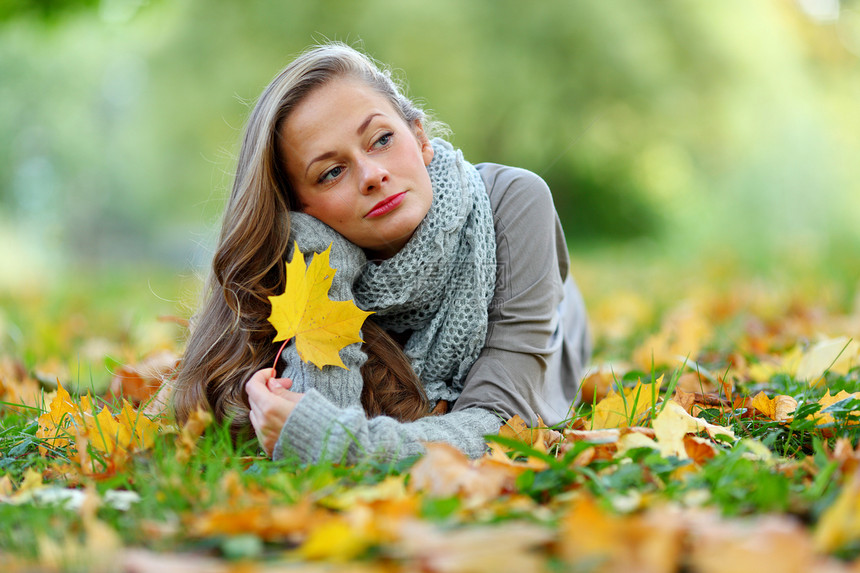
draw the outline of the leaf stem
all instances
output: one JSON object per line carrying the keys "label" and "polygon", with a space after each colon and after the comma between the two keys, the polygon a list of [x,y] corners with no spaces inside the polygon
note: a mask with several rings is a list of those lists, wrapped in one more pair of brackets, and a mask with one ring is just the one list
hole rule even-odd
{"label": "leaf stem", "polygon": [[277,353],[276,354],[272,369],[275,370],[275,376],[277,373],[276,369],[278,360],[279,359],[281,354],[286,346],[292,338],[287,338],[280,347]]}

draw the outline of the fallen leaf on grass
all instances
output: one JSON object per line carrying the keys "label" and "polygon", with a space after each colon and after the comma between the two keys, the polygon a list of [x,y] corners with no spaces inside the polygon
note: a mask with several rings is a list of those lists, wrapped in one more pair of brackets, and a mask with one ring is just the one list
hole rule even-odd
{"label": "fallen leaf on grass", "polygon": [[[112,475],[127,462],[130,453],[151,447],[160,428],[158,424],[137,412],[126,402],[121,412],[115,416],[106,405],[96,413],[97,408],[88,394],[75,401],[58,381],[58,388],[46,412],[39,417],[36,436],[39,440],[39,449],[42,456],[47,456],[65,448],[69,449],[66,455],[74,464],[57,467],[59,472],[74,480],[77,473],[93,477],[106,477]],[[94,460],[87,447],[92,448],[99,460]]]}
{"label": "fallen leaf on grass", "polygon": [[214,416],[209,412],[199,408],[191,413],[182,428],[176,441],[177,447],[176,458],[181,462],[187,462],[196,447],[197,441],[200,437],[208,425],[212,423]]}
{"label": "fallen leaf on grass", "polygon": [[796,375],[797,380],[806,380],[811,385],[816,385],[822,382],[824,374],[828,371],[843,375],[847,373],[852,367],[856,366],[860,357],[860,344],[846,337],[837,337],[837,338],[821,340],[804,352],[797,366]]}
{"label": "fallen leaf on grass", "polygon": [[603,365],[588,374],[583,380],[580,386],[580,394],[582,402],[594,404],[599,402],[607,396],[619,377],[623,375],[626,368],[622,367],[618,368],[612,365]]}
{"label": "fallen leaf on grass", "polygon": [[640,380],[634,388],[623,389],[623,394],[612,391],[594,407],[591,420],[591,429],[600,429],[619,428],[634,425],[638,422],[641,416],[653,408],[656,404],[662,379],[662,375],[655,383],[656,389],[650,384],[645,386]]}
{"label": "fallen leaf on grass", "polygon": [[559,543],[559,555],[569,566],[601,573],[636,571],[642,573],[669,573],[677,570],[681,561],[683,546],[683,523],[672,510],[662,508],[635,515],[618,515],[602,509],[591,496],[581,496],[574,501],[562,521]]}
{"label": "fallen leaf on grass", "polygon": [[324,560],[339,563],[345,563],[363,554],[372,546],[377,543],[377,539],[367,534],[364,530],[352,526],[345,517],[336,516],[310,530],[308,537],[297,552],[302,558],[310,560]]}
{"label": "fallen leaf on grass", "polygon": [[704,394],[713,392],[719,389],[719,385],[708,376],[700,371],[686,372],[679,377],[676,387],[679,390],[686,392],[699,393]]}
{"label": "fallen leaf on grass", "polygon": [[690,515],[687,525],[690,529],[689,545],[690,549],[689,562],[692,570],[703,573],[778,571],[782,573],[804,573],[818,569],[813,567],[815,561],[810,538],[802,526],[789,516],[765,516],[743,520],[725,520],[710,512],[703,512]]}
{"label": "fallen leaf on grass", "polygon": [[851,440],[845,437],[841,437],[836,439],[832,452],[829,449],[826,442],[823,445],[824,449],[828,454],[828,459],[834,460],[839,463],[840,470],[843,475],[853,475],[860,467],[860,442],[855,449],[852,444]]}
{"label": "fallen leaf on grass", "polygon": [[545,570],[545,560],[544,547],[551,543],[555,535],[550,528],[520,521],[510,521],[495,525],[476,525],[461,528],[443,529],[430,524],[413,520],[404,523],[399,542],[389,551],[396,557],[404,562],[404,571],[433,571],[455,573],[465,573],[483,571],[501,571],[524,572]]}
{"label": "fallen leaf on grass", "polygon": [[[721,434],[735,440],[734,432],[727,428],[709,423],[702,419],[694,417],[687,413],[679,403],[668,401],[663,411],[652,421],[657,443],[663,456],[674,456],[680,459],[688,459],[687,446],[685,440],[686,434],[694,434],[704,430],[712,439]],[[692,450],[700,449],[691,445]]]}
{"label": "fallen leaf on grass", "polygon": [[47,411],[38,418],[39,425],[36,436],[39,440],[39,451],[44,458],[47,454],[49,446],[52,450],[68,446],[70,442],[71,433],[67,428],[78,414],[78,407],[68,393],[58,381],[58,388],[49,405]]}
{"label": "fallen leaf on grass", "polygon": [[778,395],[771,399],[766,396],[763,392],[759,392],[752,400],[752,406],[758,411],[772,420],[782,422],[789,421],[793,418],[790,414],[797,410],[797,400],[790,396],[784,395]]}
{"label": "fallen leaf on grass", "polygon": [[796,347],[789,352],[776,356],[764,356],[760,361],[749,366],[749,375],[752,380],[757,382],[764,383],[768,382],[774,375],[782,373],[787,374],[792,377],[796,376],[797,369],[803,355],[802,348]]}
{"label": "fallen leaf on grass", "polygon": [[8,357],[1,357],[0,362],[0,401],[7,404],[0,404],[0,408],[7,407],[20,411],[28,409],[15,406],[16,405],[35,407],[40,406],[42,392],[39,382],[27,374],[26,370],[21,362],[13,360]]}
{"label": "fallen leaf on grass", "polygon": [[[850,393],[844,390],[839,391],[836,395],[831,396],[829,389],[817,402],[822,406],[819,411],[806,418],[816,420],[816,425],[831,424],[835,423],[835,419],[832,413],[828,412],[824,412],[824,410],[840,401],[850,399],[860,399],[860,392]],[[845,425],[855,425],[858,421],[848,420]]]}
{"label": "fallen leaf on grass", "polygon": [[[523,443],[532,447],[537,451],[545,453],[562,438],[560,433],[545,426],[539,417],[537,427],[533,428],[528,427],[527,423],[518,415],[516,415],[507,421],[500,429],[499,436],[510,438]],[[496,444],[504,451],[510,451],[504,445]]]}
{"label": "fallen leaf on grass", "polygon": [[301,540],[309,531],[330,518],[330,512],[314,506],[310,500],[306,499],[289,506],[268,503],[256,503],[243,507],[214,508],[210,510],[187,515],[184,520],[190,534],[194,537],[205,537],[246,534],[253,534],[265,541]]}
{"label": "fallen leaf on grass", "polygon": [[392,501],[405,499],[408,495],[404,481],[405,476],[390,476],[377,484],[370,486],[355,486],[340,492],[327,496],[320,501],[321,504],[332,509],[345,510],[349,509],[360,503],[369,503],[382,500]]}
{"label": "fallen leaf on grass", "polygon": [[481,460],[473,461],[455,447],[445,443],[426,443],[426,454],[411,468],[410,489],[414,491],[420,491],[432,497],[444,497],[459,496],[467,507],[479,506],[506,492],[515,490],[515,482],[518,472],[503,464],[493,463],[482,464]]}
{"label": "fallen leaf on grass", "polygon": [[148,355],[137,364],[120,366],[115,372],[111,380],[107,400],[123,399],[128,400],[135,407],[148,403],[155,396],[162,384],[171,379],[179,359],[174,352],[166,350],[161,350]]}

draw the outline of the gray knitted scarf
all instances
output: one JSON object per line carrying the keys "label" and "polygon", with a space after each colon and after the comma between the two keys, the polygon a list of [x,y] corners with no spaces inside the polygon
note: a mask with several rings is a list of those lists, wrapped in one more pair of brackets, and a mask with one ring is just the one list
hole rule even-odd
{"label": "gray knitted scarf", "polygon": [[[386,260],[368,262],[363,251],[317,220],[301,213],[291,213],[291,237],[303,252],[320,252],[333,243],[331,263],[337,270],[330,295],[335,300],[353,299],[361,309],[376,311],[373,320],[387,331],[411,333],[404,349],[431,400],[454,400],[460,395],[465,377],[485,343],[488,321],[488,307],[494,294],[496,277],[495,236],[492,213],[486,189],[478,171],[462,157],[462,153],[443,140],[433,139],[434,157],[428,168],[433,190],[433,199],[427,215],[409,241],[397,254]],[[347,375],[341,368],[327,367],[321,369],[299,362],[292,344],[283,354],[288,366],[284,374],[294,379],[293,390],[301,392],[314,387],[326,394],[326,387],[336,394],[334,381],[324,379],[339,370],[335,377]],[[365,357],[356,344],[341,351],[341,357],[350,369],[349,376],[360,376],[358,370]],[[336,404],[343,401],[330,394]]]}

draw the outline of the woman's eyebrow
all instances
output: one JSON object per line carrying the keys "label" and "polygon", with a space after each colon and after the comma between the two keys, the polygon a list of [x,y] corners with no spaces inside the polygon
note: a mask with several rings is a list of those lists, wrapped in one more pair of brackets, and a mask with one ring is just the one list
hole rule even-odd
{"label": "woman's eyebrow", "polygon": [[[384,115],[378,112],[373,112],[361,123],[356,132],[360,136],[367,128],[373,119],[374,117]],[[324,153],[310,161],[306,169],[305,176],[307,174],[314,163],[320,161],[327,159],[335,155],[335,152],[330,151],[325,153]]]}
{"label": "woman's eyebrow", "polygon": [[311,166],[315,163],[329,158],[335,155],[335,151],[330,151],[325,153],[324,153],[310,161],[307,166],[305,174],[306,177],[310,170]]}
{"label": "woman's eyebrow", "polygon": [[360,136],[367,128],[374,117],[382,115],[381,113],[375,112],[369,115],[362,123],[358,128],[356,133]]}

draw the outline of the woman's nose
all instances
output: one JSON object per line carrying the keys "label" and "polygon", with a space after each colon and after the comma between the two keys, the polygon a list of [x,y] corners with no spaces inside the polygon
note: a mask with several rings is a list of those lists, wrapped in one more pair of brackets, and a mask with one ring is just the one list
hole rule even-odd
{"label": "woman's nose", "polygon": [[369,194],[379,190],[388,179],[388,173],[386,169],[376,161],[370,160],[366,160],[362,162],[360,170],[361,174],[361,192],[365,194]]}

